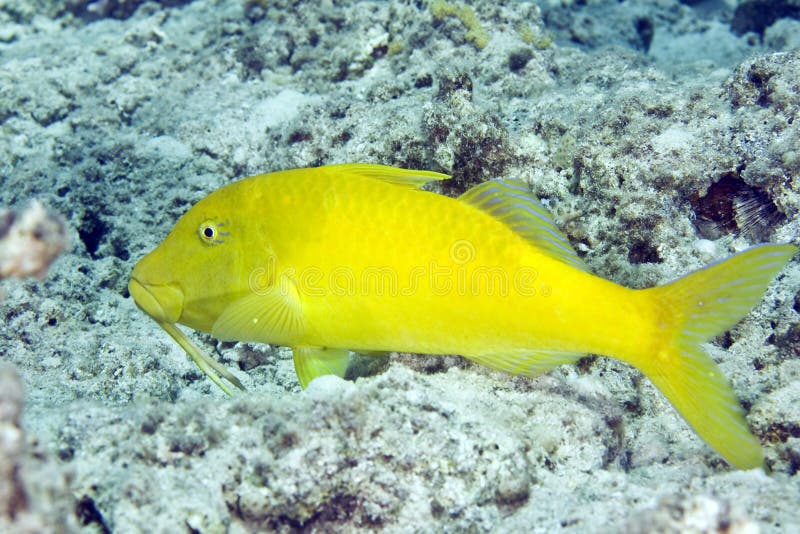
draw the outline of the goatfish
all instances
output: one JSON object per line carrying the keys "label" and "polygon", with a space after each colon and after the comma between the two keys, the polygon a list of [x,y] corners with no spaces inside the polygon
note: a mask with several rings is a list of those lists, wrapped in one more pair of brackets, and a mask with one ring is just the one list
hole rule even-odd
{"label": "goatfish", "polygon": [[224,186],[199,201],[182,216],[164,241],[134,266],[128,288],[135,303],[165,330],[212,381],[228,394],[244,386],[230,371],[199,349],[177,325],[183,325],[225,341],[258,342],[291,347],[296,374],[303,387],[319,375],[345,375],[351,351],[366,354],[397,352],[459,355],[490,368],[529,377],[578,360],[588,353],[614,358],[634,366],[650,379],[698,434],[729,463],[744,470],[764,465],[762,450],[729,383],[701,345],[733,326],[758,303],[770,282],[798,250],[791,244],[761,244],[663,286],[632,290],[592,274],[524,182],[501,179],[486,181],[455,199],[422,189],[423,184],[449,178],[446,174],[369,164],[343,164],[262,174]]}

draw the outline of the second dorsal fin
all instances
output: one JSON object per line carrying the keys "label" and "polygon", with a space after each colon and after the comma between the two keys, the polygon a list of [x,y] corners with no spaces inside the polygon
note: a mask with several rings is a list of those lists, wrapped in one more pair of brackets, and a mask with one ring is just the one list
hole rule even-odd
{"label": "second dorsal fin", "polygon": [[565,236],[556,226],[549,212],[530,192],[523,182],[496,179],[475,186],[459,197],[460,201],[481,209],[501,221],[544,253],[569,265],[584,271],[588,271],[587,266],[574,250]]}

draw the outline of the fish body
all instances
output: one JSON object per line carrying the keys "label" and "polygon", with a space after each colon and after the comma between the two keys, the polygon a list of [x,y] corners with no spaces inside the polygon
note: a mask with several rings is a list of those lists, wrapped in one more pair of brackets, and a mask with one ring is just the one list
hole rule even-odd
{"label": "fish body", "polygon": [[489,181],[454,199],[419,189],[425,182],[448,178],[442,174],[363,164],[350,164],[278,172],[244,179],[215,191],[192,207],[178,222],[164,242],[135,266],[129,287],[135,302],[170,334],[217,384],[230,391],[217,373],[239,387],[236,378],[192,344],[175,325],[182,324],[224,340],[262,342],[292,347],[298,378],[303,386],[320,374],[344,374],[350,352],[396,351],[433,354],[458,354],[495,369],[530,377],[591,353],[617,358],[640,369],[652,380],[695,429],[732,464],[746,468],[762,465],[761,447],[749,431],[736,397],[714,363],[699,345],[736,323],[760,298],[767,284],[797,250],[793,245],[763,245],[667,285],[646,290],[632,290],[591,274],[547,213],[521,182]]}

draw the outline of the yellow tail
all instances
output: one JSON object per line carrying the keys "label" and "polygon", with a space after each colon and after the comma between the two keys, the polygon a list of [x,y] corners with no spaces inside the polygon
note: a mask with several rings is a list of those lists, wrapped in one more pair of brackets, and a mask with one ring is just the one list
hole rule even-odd
{"label": "yellow tail", "polygon": [[664,335],[661,348],[656,355],[649,355],[636,365],[656,385],[699,435],[731,464],[743,470],[763,466],[761,445],[750,431],[742,409],[731,387],[714,362],[700,345],[733,326],[759,302],[767,286],[798,249],[792,245],[761,245],[747,250],[728,259],[692,273],[667,285],[647,290],[656,299],[660,326]]}

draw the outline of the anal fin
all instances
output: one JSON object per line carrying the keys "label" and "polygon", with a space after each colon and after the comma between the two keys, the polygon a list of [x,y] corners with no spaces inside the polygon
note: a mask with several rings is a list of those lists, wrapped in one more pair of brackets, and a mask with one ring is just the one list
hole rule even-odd
{"label": "anal fin", "polygon": [[538,351],[529,351],[519,354],[499,354],[463,355],[468,359],[490,368],[516,375],[531,377],[537,376],[561,365],[572,364],[587,354],[563,351],[542,350]]}

